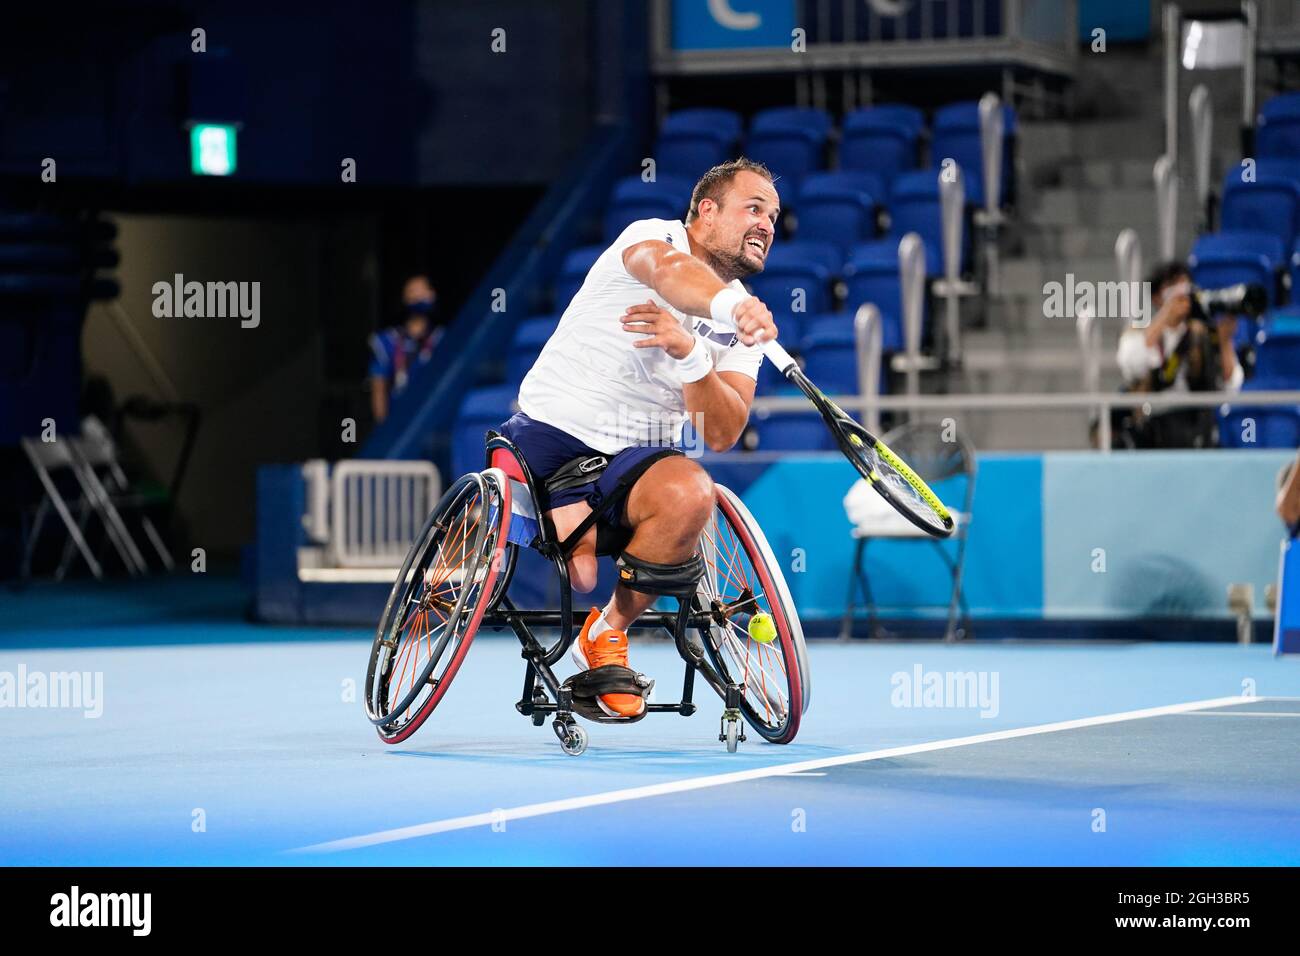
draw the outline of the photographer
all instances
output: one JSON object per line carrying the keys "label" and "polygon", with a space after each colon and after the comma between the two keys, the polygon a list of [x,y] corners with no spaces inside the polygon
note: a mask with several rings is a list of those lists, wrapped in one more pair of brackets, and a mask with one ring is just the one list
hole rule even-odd
{"label": "photographer", "polygon": [[1300,452],[1296,461],[1284,466],[1279,477],[1279,488],[1275,505],[1277,513],[1289,530],[1295,529],[1300,523]]}
{"label": "photographer", "polygon": [[[1216,316],[1214,329],[1196,302],[1190,274],[1184,264],[1172,262],[1156,267],[1149,276],[1154,314],[1147,328],[1131,327],[1121,335],[1117,355],[1125,391],[1135,393],[1171,391],[1238,391],[1245,377],[1232,342],[1238,319],[1231,315]],[[1211,447],[1214,443],[1215,422],[1213,409],[1208,408],[1115,410],[1113,424],[1115,447],[1142,448],[1188,448]]]}

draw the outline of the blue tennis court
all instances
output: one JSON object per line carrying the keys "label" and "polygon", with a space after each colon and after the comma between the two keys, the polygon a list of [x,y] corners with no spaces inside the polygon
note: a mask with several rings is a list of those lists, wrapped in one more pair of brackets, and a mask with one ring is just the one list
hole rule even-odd
{"label": "blue tennis court", "polygon": [[[0,674],[102,674],[99,696],[82,707],[9,706],[0,711],[6,771],[0,779],[0,858],[7,864],[476,864],[858,864],[1294,865],[1300,862],[1300,661],[1274,657],[1266,646],[1119,642],[1055,643],[988,640],[963,644],[809,641],[814,696],[796,743],[780,748],[751,739],[729,756],[717,739],[721,703],[705,689],[696,716],[655,715],[626,728],[588,724],[590,747],[582,757],[565,756],[548,727],[536,728],[513,711],[523,667],[514,638],[481,634],[446,700],[417,734],[395,749],[379,744],[358,700],[371,636],[362,630],[271,628],[243,623],[232,583],[215,582],[36,588],[20,599],[7,596]],[[658,680],[657,694],[675,694],[682,666],[668,642],[633,635],[633,662]],[[85,615],[110,594],[115,614]]]}

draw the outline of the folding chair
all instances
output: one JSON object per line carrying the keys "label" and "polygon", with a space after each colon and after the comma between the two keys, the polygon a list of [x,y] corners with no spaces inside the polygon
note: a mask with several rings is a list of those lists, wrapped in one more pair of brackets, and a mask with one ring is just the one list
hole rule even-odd
{"label": "folding chair", "polygon": [[[91,550],[83,533],[89,508],[81,493],[79,480],[77,497],[69,504],[60,492],[57,477],[62,471],[75,475],[77,466],[69,443],[65,438],[50,443],[23,436],[20,443],[45,491],[36,511],[31,530],[28,534],[21,565],[20,576],[23,581],[30,579],[32,558],[42,529],[51,509],[57,513],[68,533],[68,540],[55,576],[57,580],[62,580],[68,567],[71,546],[79,551],[96,579],[103,578],[103,569]],[[80,521],[74,519],[74,513],[81,517]]]}
{"label": "folding chair", "polygon": [[[83,435],[46,442],[26,437],[20,442],[46,493],[40,503],[25,547],[21,571],[23,579],[30,579],[32,559],[38,539],[51,509],[59,515],[69,535],[55,575],[61,581],[70,567],[75,551],[79,551],[96,578],[103,578],[103,567],[92,552],[86,538],[86,530],[92,516],[100,518],[105,535],[131,576],[147,574],[149,568],[122,516],[122,510],[139,511],[151,503],[151,499],[132,490],[129,481],[118,460],[114,443],[106,428],[92,415],[83,420]],[[140,513],[140,523],[167,571],[175,569],[173,558],[148,515]],[[71,475],[76,483],[76,497],[69,503],[60,492],[57,477],[64,472]]]}
{"label": "folding chair", "polygon": [[100,504],[100,517],[116,529],[124,547],[134,557],[140,574],[148,573],[149,568],[122,518],[121,511],[138,512],[140,525],[166,570],[173,571],[175,564],[170,552],[146,510],[158,501],[155,497],[133,487],[120,463],[115,442],[107,428],[93,415],[83,419],[81,436],[71,439],[74,455],[80,460],[85,487]]}
{"label": "folding chair", "polygon": [[852,535],[856,543],[840,637],[847,640],[852,632],[857,592],[860,587],[869,618],[869,633],[873,638],[877,632],[876,611],[865,567],[865,549],[870,539],[925,541],[933,545],[951,574],[952,586],[948,607],[945,640],[952,641],[966,636],[969,629],[969,610],[962,589],[964,558],[976,477],[977,465],[973,446],[960,435],[955,435],[951,441],[945,440],[945,427],[937,423],[918,422],[903,425],[888,432],[881,440],[904,460],[932,487],[946,479],[961,476],[965,478],[964,500],[960,511],[953,509],[955,553],[951,553],[946,542],[932,538],[901,516],[862,480],[855,483],[845,498],[846,513],[853,526]]}

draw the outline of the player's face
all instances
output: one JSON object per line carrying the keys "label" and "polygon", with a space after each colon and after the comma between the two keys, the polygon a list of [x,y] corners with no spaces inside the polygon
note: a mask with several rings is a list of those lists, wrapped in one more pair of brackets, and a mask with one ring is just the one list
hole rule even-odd
{"label": "player's face", "polygon": [[762,271],[775,237],[775,226],[780,210],[777,194],[772,184],[765,177],[749,171],[741,171],[733,179],[729,189],[715,215],[712,246],[715,255],[730,262],[739,276],[749,275]]}

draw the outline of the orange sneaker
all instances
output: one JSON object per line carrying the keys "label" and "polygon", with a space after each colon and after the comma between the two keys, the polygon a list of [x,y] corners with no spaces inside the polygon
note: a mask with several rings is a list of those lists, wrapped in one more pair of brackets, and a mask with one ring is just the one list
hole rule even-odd
{"label": "orange sneaker", "polygon": [[[628,666],[628,639],[625,633],[611,629],[594,636],[589,633],[602,612],[593,606],[572,648],[571,657],[582,670],[590,670],[607,665]],[[606,714],[615,717],[633,717],[641,714],[645,707],[645,700],[642,696],[633,694],[606,694],[597,698],[597,703]]]}

